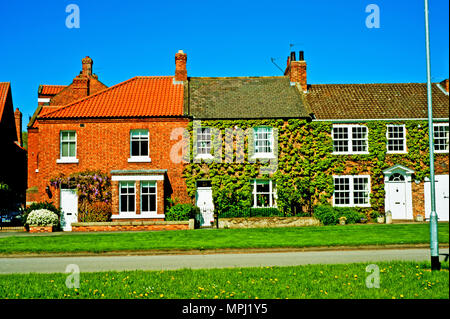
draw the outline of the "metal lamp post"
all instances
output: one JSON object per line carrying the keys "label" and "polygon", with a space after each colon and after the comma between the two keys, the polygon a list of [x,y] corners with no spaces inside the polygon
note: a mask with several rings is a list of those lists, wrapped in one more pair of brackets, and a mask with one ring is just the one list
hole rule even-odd
{"label": "metal lamp post", "polygon": [[435,194],[435,183],[434,160],[434,132],[433,127],[432,104],[431,72],[430,59],[429,21],[428,17],[428,0],[425,0],[425,25],[426,47],[427,73],[427,93],[428,115],[428,120],[429,148],[430,170],[430,187],[431,201],[430,224],[430,239],[431,261],[431,270],[440,270],[440,268],[438,238],[438,232],[437,223],[438,219],[436,211]]}

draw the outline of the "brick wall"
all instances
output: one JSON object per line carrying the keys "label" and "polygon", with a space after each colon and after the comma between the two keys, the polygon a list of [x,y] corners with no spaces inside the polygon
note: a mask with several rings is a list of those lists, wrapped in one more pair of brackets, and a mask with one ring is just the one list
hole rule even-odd
{"label": "brick wall", "polygon": [[[170,140],[171,129],[187,126],[188,119],[178,119],[100,120],[45,121],[38,122],[38,129],[29,129],[29,154],[27,202],[49,200],[59,206],[59,192],[50,186],[50,194],[45,191],[50,179],[62,173],[67,175],[72,173],[90,170],[98,170],[110,174],[111,170],[167,169],[167,174],[165,182],[171,187],[163,187],[158,184],[158,206],[163,207],[163,189],[171,189],[172,194],[164,194],[178,199],[182,202],[190,202],[182,175],[184,164],[180,163],[173,163],[170,159],[170,152],[172,147],[177,141]],[[129,163],[130,151],[130,133],[131,129],[148,129],[150,138],[149,142],[151,163]],[[60,155],[60,130],[75,130],[77,134],[77,155],[78,163],[70,164],[60,164],[56,162]],[[118,190],[115,186],[112,191],[115,199],[112,207],[118,207]]]}

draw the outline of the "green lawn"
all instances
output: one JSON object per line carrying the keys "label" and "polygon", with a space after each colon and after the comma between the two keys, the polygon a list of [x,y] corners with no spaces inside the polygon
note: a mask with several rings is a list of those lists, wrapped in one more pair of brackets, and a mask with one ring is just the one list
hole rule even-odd
{"label": "green lawn", "polygon": [[[231,248],[292,248],[326,246],[346,246],[429,243],[429,224],[393,224],[389,225],[365,224],[366,225],[326,226],[291,228],[230,229],[211,229],[145,232],[102,233],[67,234],[42,236],[16,236],[0,238],[0,254],[29,253],[100,252],[123,251],[158,250],[222,249]],[[440,223],[438,230],[440,243],[449,243],[449,223]]]}
{"label": "green lawn", "polygon": [[42,274],[0,275],[0,299],[41,298],[50,299],[81,298],[85,299],[98,298],[128,298],[213,299],[247,299],[251,298],[270,299],[282,298],[297,299],[351,298],[378,299],[449,299],[449,281],[448,262],[444,263],[441,271],[430,271],[429,263],[403,262],[378,262],[377,266],[379,271],[379,287],[368,288],[365,281],[374,273],[366,272],[367,263],[331,265],[314,265],[287,267],[240,268],[162,271],[138,271],[81,273],[78,288],[67,288],[65,284],[68,274]]}

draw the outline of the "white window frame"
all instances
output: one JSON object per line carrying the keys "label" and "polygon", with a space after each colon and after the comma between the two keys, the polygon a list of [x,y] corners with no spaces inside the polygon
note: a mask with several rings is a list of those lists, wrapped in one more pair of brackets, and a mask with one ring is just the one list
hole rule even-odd
{"label": "white window frame", "polygon": [[[77,158],[77,134],[76,130],[61,130],[59,135],[60,143],[60,155],[59,159],[57,159],[56,163],[78,163],[79,161]],[[63,143],[75,143],[75,155],[73,156],[63,156]],[[72,131],[75,135],[74,140],[68,140],[63,142],[63,133],[67,133]],[[70,152],[70,146],[69,148],[69,154]]]}
{"label": "white window frame", "polygon": [[[119,185],[119,215],[125,215],[136,214],[136,182],[134,181],[120,181],[118,187]],[[133,211],[123,211],[121,210],[122,206],[122,195],[134,195],[134,201],[133,205],[134,209]],[[133,185],[134,193],[130,193],[122,194],[122,184],[131,184]],[[128,210],[128,205],[127,208]]]}
{"label": "white window frame", "polygon": [[[212,131],[210,127],[197,127],[196,130],[196,146],[195,144],[196,150],[196,156],[194,157],[201,159],[211,159],[214,157],[211,153],[212,149],[213,149],[212,140]],[[209,152],[205,153],[199,153],[199,143],[208,141],[207,139],[203,140],[199,140],[199,137],[205,135],[205,134],[209,134]],[[203,130],[204,129],[208,129],[209,133],[199,132],[199,130]]]}
{"label": "white window frame", "polygon": [[[273,127],[267,126],[258,126],[253,128],[253,154],[252,158],[267,158],[269,159],[274,158],[274,149],[275,145],[274,140],[274,132]],[[256,144],[257,140],[260,141],[266,141],[268,140],[270,144],[269,146],[271,151],[269,152],[257,152],[257,148]],[[267,140],[261,139],[257,139],[258,131],[258,129],[264,129],[262,128],[270,130],[266,133],[270,134],[270,136]],[[265,147],[263,146],[257,146],[260,147]]]}
{"label": "white window frame", "polygon": [[[370,207],[371,189],[371,182],[370,175],[333,175],[333,206],[338,207]],[[348,178],[349,180],[349,204],[336,204],[335,187],[335,182],[336,178]],[[367,192],[367,204],[355,204],[355,200],[354,193],[355,192],[354,185],[354,179],[357,178],[367,178],[368,191]]]}
{"label": "white window frame", "polygon": [[[386,148],[387,154],[406,154],[407,152],[407,141],[406,143],[407,135],[406,128],[404,124],[396,125],[392,124],[388,124],[386,130]],[[403,150],[401,151],[389,150],[389,140],[392,140],[389,137],[389,128],[393,128],[391,127],[401,127],[403,130],[403,136],[404,134],[403,141]]]}
{"label": "white window frame", "polygon": [[[445,150],[436,150],[436,127],[447,127],[448,130],[449,128],[449,124],[447,123],[437,123],[433,124],[434,143],[434,152],[437,153],[449,153],[449,137],[450,135],[449,130],[446,138],[447,139],[446,146],[447,149]],[[442,140],[445,138],[440,137],[437,139]]]}
{"label": "white window frame", "polygon": [[[140,181],[140,210],[141,214],[146,215],[153,215],[157,214],[158,208],[158,197],[157,182],[155,181]],[[142,201],[143,196],[149,196],[150,198],[150,195],[154,195],[155,197],[155,210],[153,211],[144,211],[142,206],[143,200]],[[145,193],[144,195],[143,188],[143,184],[146,184],[144,183],[152,184],[151,186],[155,188],[155,193]]]}
{"label": "white window frame", "polygon": [[[151,162],[150,153],[150,137],[149,130],[147,129],[132,129],[129,134],[130,142],[130,157],[127,162],[133,162],[137,163],[142,162],[146,163]],[[146,137],[147,139],[147,148],[148,146],[147,155],[145,156],[140,155],[138,156],[134,155],[133,157],[132,152],[133,132],[137,132],[135,131],[146,131],[147,133]]]}
{"label": "white window frame", "polygon": [[[340,155],[347,154],[345,155],[352,154],[369,154],[369,146],[368,137],[369,131],[367,126],[363,125],[333,125],[332,130],[333,150],[332,154]],[[334,128],[340,128],[347,129],[348,138],[347,142],[349,143],[347,145],[348,151],[335,151],[334,148],[334,141],[340,140],[335,138]],[[363,139],[355,139],[355,141],[357,140],[361,140],[365,141],[366,147],[366,151],[353,151],[353,142],[354,140],[352,136],[353,134],[353,128],[365,128],[366,132],[366,137]]]}
{"label": "white window frame", "polygon": [[[253,203],[252,207],[255,208],[275,208],[277,207],[276,200],[277,202],[276,187],[274,187],[273,182],[271,179],[255,179],[252,181],[253,185],[253,190],[252,194],[253,198]],[[269,194],[269,206],[266,207],[262,206],[257,206],[257,194],[258,196],[257,190],[257,186],[258,182],[269,182],[269,191],[268,196]]]}

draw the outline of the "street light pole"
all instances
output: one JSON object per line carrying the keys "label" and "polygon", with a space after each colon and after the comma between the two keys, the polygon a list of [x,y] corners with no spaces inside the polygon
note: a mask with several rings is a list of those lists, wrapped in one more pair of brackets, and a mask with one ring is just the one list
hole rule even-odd
{"label": "street light pole", "polygon": [[428,19],[428,0],[425,0],[425,25],[426,47],[427,75],[427,93],[428,115],[428,124],[429,146],[430,172],[430,193],[431,201],[430,224],[430,239],[431,261],[431,270],[440,270],[438,235],[437,223],[438,219],[436,211],[435,192],[435,182],[434,159],[434,133],[433,126],[432,103],[431,73],[430,58],[429,20]]}

